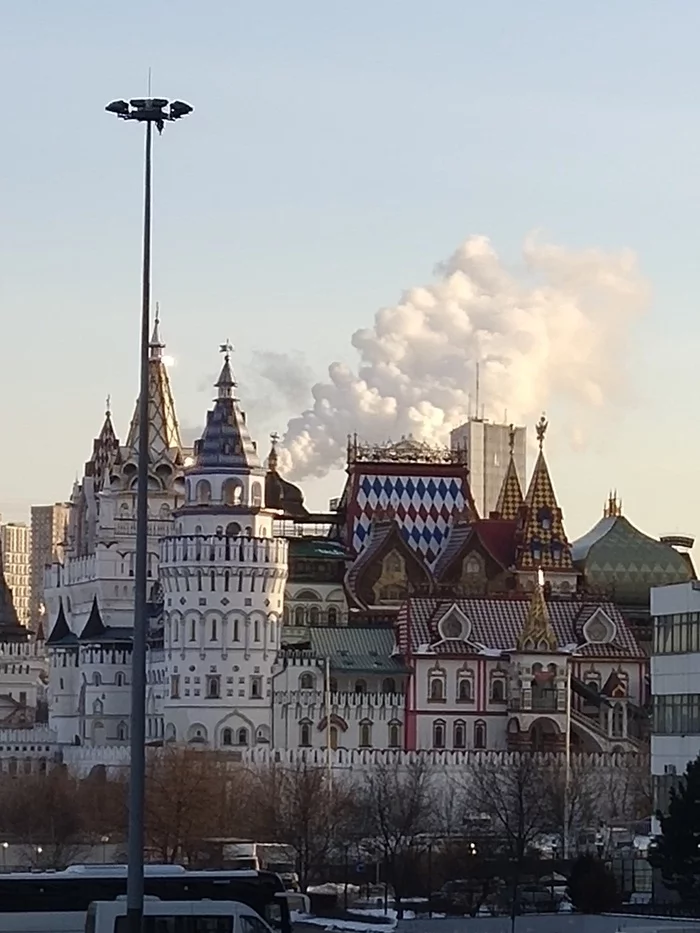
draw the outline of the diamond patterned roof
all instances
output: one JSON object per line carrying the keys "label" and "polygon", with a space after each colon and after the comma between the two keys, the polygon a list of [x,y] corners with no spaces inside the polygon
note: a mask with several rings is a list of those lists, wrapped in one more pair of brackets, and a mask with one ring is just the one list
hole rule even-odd
{"label": "diamond patterned roof", "polygon": [[562,512],[559,507],[543,451],[540,449],[525,500],[526,511],[522,527],[521,542],[517,563],[518,569],[569,570],[573,569],[570,547],[563,525]]}
{"label": "diamond patterned roof", "polygon": [[609,516],[603,518],[585,535],[572,544],[572,558],[583,572],[586,585],[597,590],[613,594],[616,600],[632,603],[648,603],[650,587],[685,582],[695,578],[690,562],[670,545],[649,537],[637,529],[623,516]]}
{"label": "diamond patterned roof", "polygon": [[[471,622],[470,642],[482,645],[487,649],[512,652],[516,649],[518,638],[526,622],[530,606],[530,597],[525,595],[500,598],[468,597],[447,600],[430,597],[411,597],[400,610],[397,621],[397,640],[401,653],[406,657],[422,647],[441,640],[437,628],[439,621],[450,607],[456,604]],[[640,658],[644,656],[619,610],[610,602],[585,602],[574,599],[560,600],[553,599],[546,602],[551,627],[560,648],[580,644],[582,627],[597,610],[602,609],[615,625],[615,639],[609,644],[587,644],[577,649],[577,653],[585,657]]]}
{"label": "diamond patterned roof", "polygon": [[506,520],[513,520],[517,518],[524,503],[522,488],[518,477],[513,455],[511,454],[506,472],[494,511],[498,514],[499,518]]}
{"label": "diamond patterned roof", "polygon": [[[169,377],[162,355],[163,345],[160,340],[157,320],[150,346],[149,371],[149,459],[153,462],[157,461],[169,452],[182,453],[182,444]],[[139,403],[137,399],[126,442],[127,451],[138,452],[139,419]]]}

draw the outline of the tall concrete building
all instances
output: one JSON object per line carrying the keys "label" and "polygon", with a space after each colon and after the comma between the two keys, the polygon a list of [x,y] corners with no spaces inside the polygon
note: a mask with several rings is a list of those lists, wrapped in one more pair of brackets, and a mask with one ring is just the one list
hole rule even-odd
{"label": "tall concrete building", "polygon": [[42,619],[44,611],[44,575],[46,566],[58,561],[62,562],[64,546],[70,512],[69,503],[56,503],[52,505],[33,506],[31,510],[31,557],[30,562],[31,574],[30,623],[35,626]]}
{"label": "tall concrete building", "polygon": [[0,523],[0,557],[6,583],[12,594],[13,603],[20,623],[25,626],[29,626],[31,615],[31,528],[23,523]]}
{"label": "tall concrete building", "polygon": [[488,518],[490,512],[494,510],[506,475],[512,450],[513,460],[521,488],[526,489],[526,428],[494,423],[481,418],[472,418],[451,432],[451,445],[453,449],[459,447],[466,448],[470,487],[479,515],[483,518]]}

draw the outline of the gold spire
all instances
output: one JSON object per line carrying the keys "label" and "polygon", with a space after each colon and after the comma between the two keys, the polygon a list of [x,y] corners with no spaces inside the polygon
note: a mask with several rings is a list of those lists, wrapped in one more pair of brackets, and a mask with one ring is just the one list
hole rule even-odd
{"label": "gold spire", "polygon": [[[175,411],[173,396],[167,369],[163,360],[162,352],[165,347],[160,338],[159,329],[159,319],[157,317],[150,346],[148,390],[149,430],[149,459],[155,463],[168,452],[180,454],[182,450],[182,444],[179,427]],[[139,405],[137,400],[125,445],[127,449],[136,452],[138,448],[139,420]]]}
{"label": "gold spire", "polygon": [[542,452],[544,440],[548,426],[548,421],[547,421],[544,413],[543,412],[535,428],[540,451]]}
{"label": "gold spire", "polygon": [[537,582],[530,603],[526,619],[522,630],[518,637],[517,644],[518,651],[545,651],[554,652],[558,650],[558,643],[550,622],[549,615],[544,594],[544,573],[539,569]]}

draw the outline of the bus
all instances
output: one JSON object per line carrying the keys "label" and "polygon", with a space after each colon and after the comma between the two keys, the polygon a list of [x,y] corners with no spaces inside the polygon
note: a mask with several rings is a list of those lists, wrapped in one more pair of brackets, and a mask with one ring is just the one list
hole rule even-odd
{"label": "bus", "polygon": [[[127,865],[73,865],[62,871],[36,872],[15,872],[0,874],[0,933],[82,933],[88,909],[92,902],[118,900],[126,895]],[[236,871],[190,871],[179,865],[146,865],[144,869],[144,893],[147,898],[156,898],[162,901],[235,901],[248,905],[277,933],[291,933],[290,913],[284,883],[272,872],[250,870]]]}

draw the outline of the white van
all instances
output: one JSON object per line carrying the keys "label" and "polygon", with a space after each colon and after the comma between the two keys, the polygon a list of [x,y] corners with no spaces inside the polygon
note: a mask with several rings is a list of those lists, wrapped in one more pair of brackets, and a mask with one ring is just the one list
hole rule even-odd
{"label": "white van", "polygon": [[[240,902],[232,901],[199,900],[181,901],[163,901],[156,898],[145,898],[143,911],[142,933],[272,933],[271,929],[251,907]],[[96,901],[90,904],[85,923],[85,933],[128,933],[127,906],[126,897],[111,901]]]}

